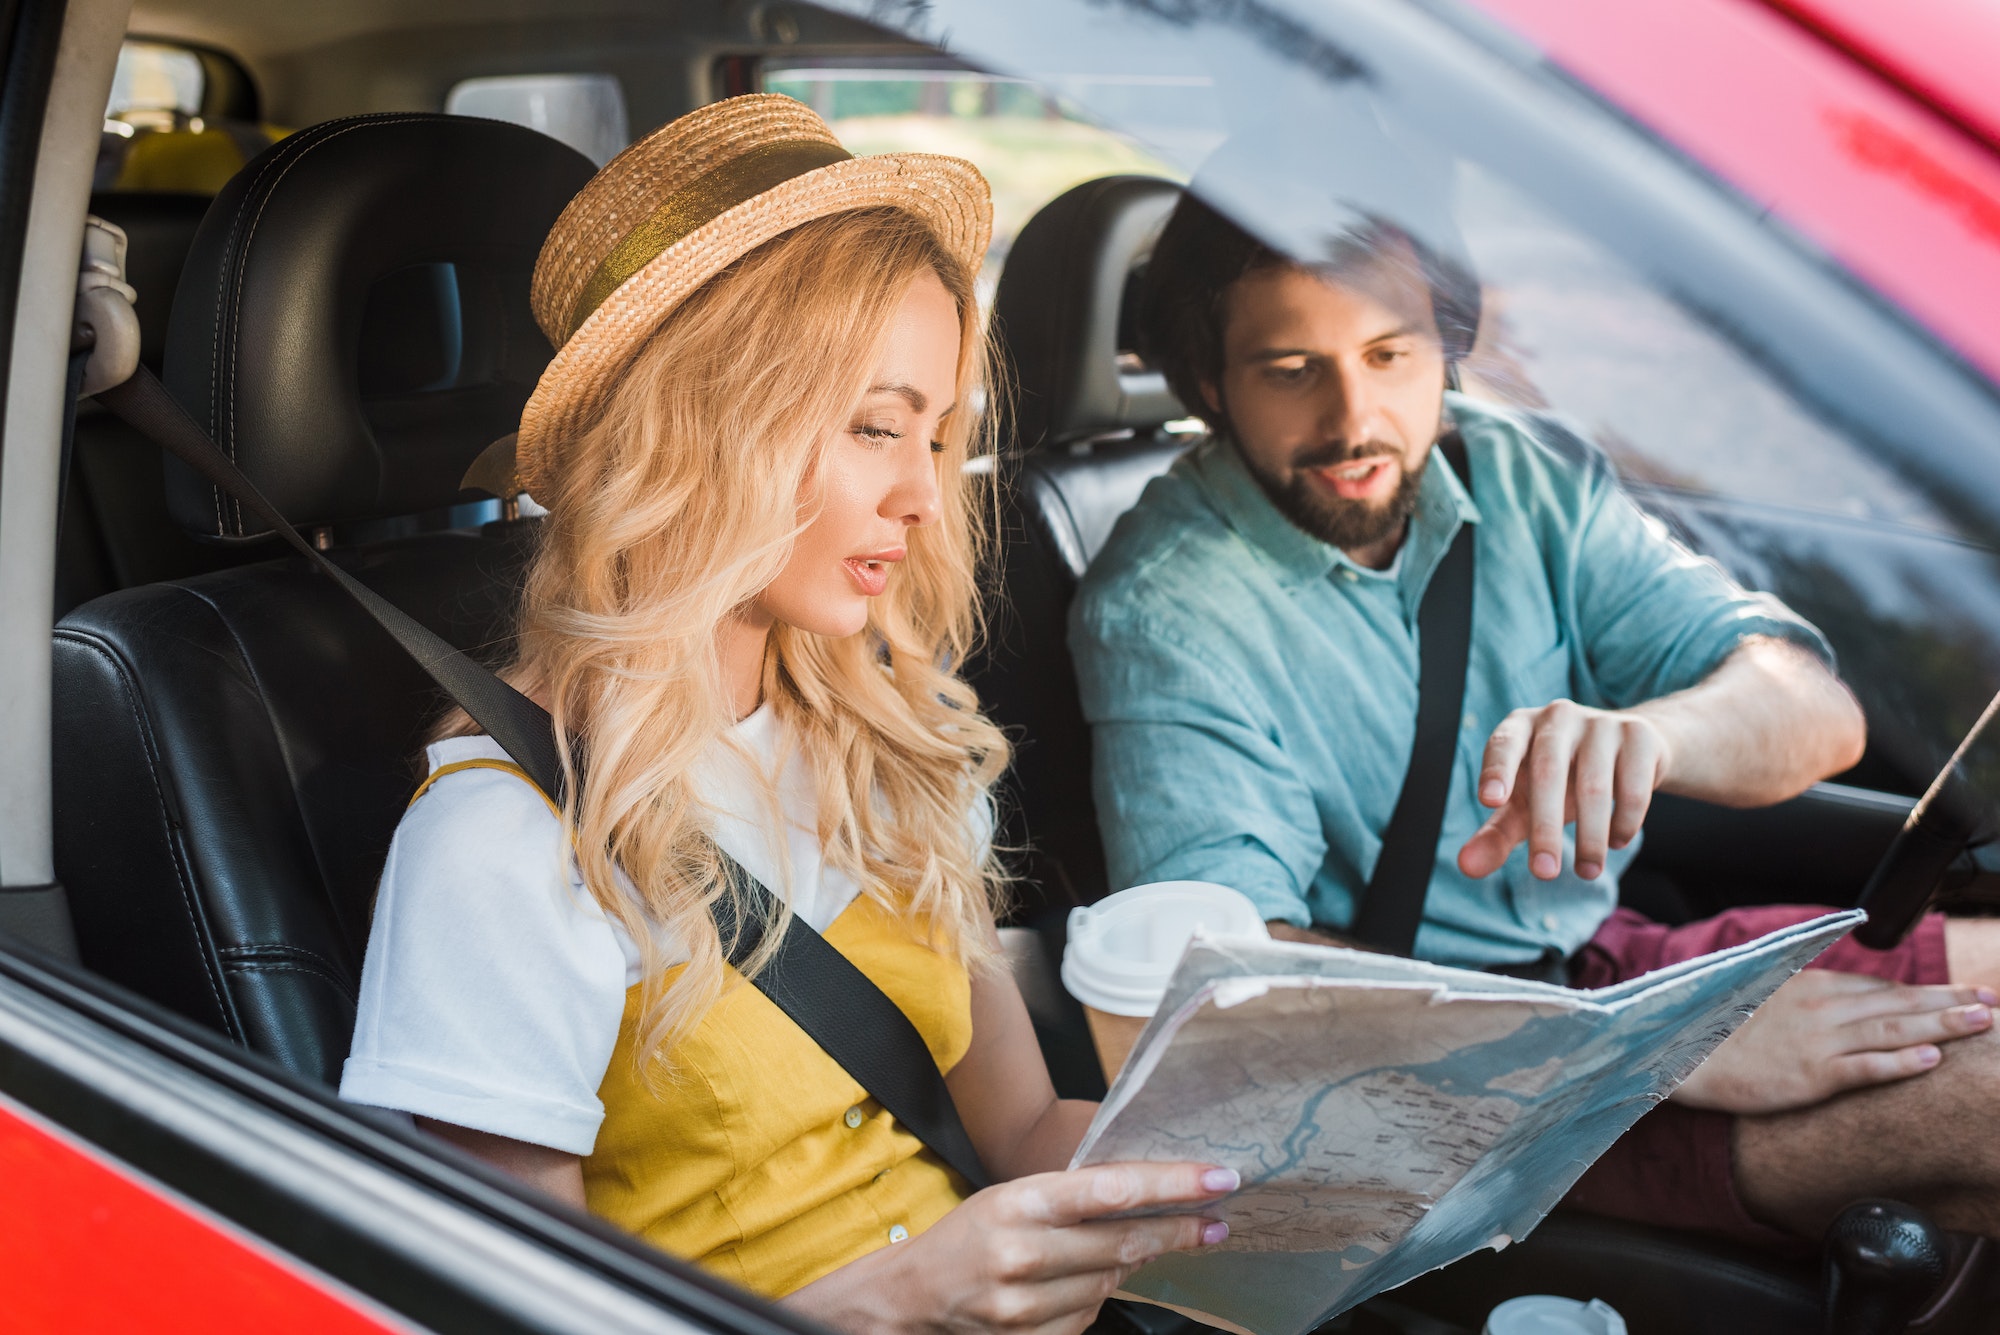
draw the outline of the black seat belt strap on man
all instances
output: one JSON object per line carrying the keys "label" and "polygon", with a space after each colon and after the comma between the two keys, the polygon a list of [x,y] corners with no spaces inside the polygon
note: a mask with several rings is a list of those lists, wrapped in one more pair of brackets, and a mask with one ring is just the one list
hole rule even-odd
{"label": "black seat belt strap on man", "polygon": [[[1418,705],[1413,746],[1405,777],[1372,874],[1359,902],[1349,935],[1365,946],[1400,955],[1412,954],[1437,856],[1459,733],[1471,639],[1474,592],[1474,525],[1462,522],[1447,552],[1432,575],[1418,609],[1417,628],[1419,655]],[[1462,437],[1453,429],[1440,438],[1439,450],[1470,494],[1471,474]]]}
{"label": "black seat belt strap on man", "polygon": [[[870,979],[794,914],[772,958],[751,981],[898,1121],[978,1190],[990,1181],[926,1044],[906,1015]],[[95,396],[105,407],[238,501],[344,589],[558,806],[564,801],[563,772],[551,717],[546,710],[333,563],[302,536],[193,420],[152,372],[142,365],[130,379]],[[762,939],[758,922],[737,926],[732,897],[719,899],[718,930],[725,942],[734,942],[730,963],[746,963]],[[770,892],[724,853],[724,867],[741,891]]]}

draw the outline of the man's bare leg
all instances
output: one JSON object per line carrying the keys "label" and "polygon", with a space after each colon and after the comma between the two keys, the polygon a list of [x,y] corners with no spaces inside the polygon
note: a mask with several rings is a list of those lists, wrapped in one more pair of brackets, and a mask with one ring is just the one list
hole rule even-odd
{"label": "man's bare leg", "polygon": [[[2000,1030],[1950,1042],[1938,1067],[1913,1079],[1853,1092],[1800,1111],[1736,1119],[1733,1149],[1738,1193],[1752,1216],[1808,1238],[1818,1238],[1839,1211],[1859,1197],[1890,1196],[1926,1210],[1946,1229],[2000,1236],[2000,1038]],[[1965,919],[1947,923],[1946,942],[1951,981],[2000,987],[2000,920]]]}

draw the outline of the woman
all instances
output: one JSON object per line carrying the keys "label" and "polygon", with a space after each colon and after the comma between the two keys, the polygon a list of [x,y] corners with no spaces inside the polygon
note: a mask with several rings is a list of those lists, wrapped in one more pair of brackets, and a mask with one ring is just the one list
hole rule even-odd
{"label": "woman", "polygon": [[[696,111],[622,153],[575,200],[554,227],[533,276],[535,314],[559,350],[525,410],[516,452],[522,482],[550,511],[527,585],[514,683],[548,707],[565,742],[571,798],[559,811],[462,714],[446,720],[383,872],[343,1097],[407,1111],[441,1137],[710,1269],[846,1329],[1081,1329],[1131,1268],[1162,1251],[1219,1242],[1227,1228],[1193,1214],[1109,1221],[1132,1207],[1199,1206],[1235,1187],[1235,1174],[1201,1165],[1138,1165],[1063,1173],[1094,1106],[1057,1100],[993,932],[987,788],[1006,762],[1006,744],[948,665],[963,661],[972,630],[982,508],[962,466],[976,442],[984,356],[971,280],[991,228],[986,185],[969,163],[921,155],[851,159],[813,113],[783,97],[750,96]],[[725,890],[718,846],[770,887],[738,905],[779,930],[796,913],[866,972],[923,1034],[995,1186],[974,1194],[723,959],[711,905]]]}

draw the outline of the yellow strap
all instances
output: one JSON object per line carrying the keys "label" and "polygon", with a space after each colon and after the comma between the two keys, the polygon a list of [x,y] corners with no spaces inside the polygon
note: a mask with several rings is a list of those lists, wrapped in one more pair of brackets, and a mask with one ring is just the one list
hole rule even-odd
{"label": "yellow strap", "polygon": [[510,761],[486,758],[477,758],[444,765],[432,772],[420,785],[411,798],[409,805],[413,806],[438,780],[450,774],[473,769],[489,769],[512,773],[531,786],[558,819],[562,817],[561,808],[536,785],[524,769]]}

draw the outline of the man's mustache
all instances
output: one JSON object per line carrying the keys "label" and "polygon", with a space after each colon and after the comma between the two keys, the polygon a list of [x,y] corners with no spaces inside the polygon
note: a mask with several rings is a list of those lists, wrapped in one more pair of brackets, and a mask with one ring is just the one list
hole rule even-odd
{"label": "man's mustache", "polygon": [[1351,447],[1339,442],[1332,442],[1310,448],[1295,456],[1292,462],[1295,469],[1316,469],[1333,467],[1371,457],[1399,458],[1402,453],[1386,443],[1371,441]]}

